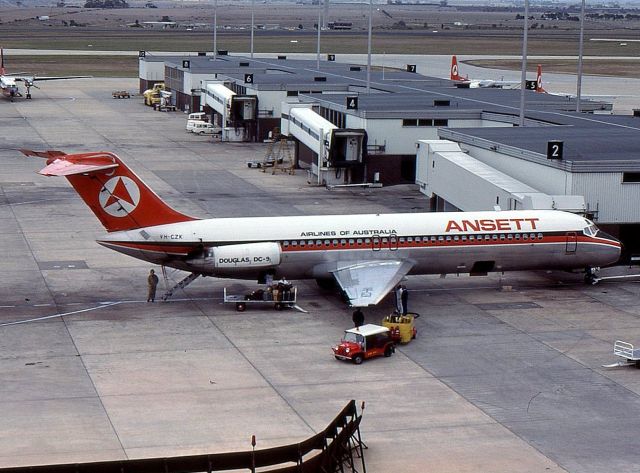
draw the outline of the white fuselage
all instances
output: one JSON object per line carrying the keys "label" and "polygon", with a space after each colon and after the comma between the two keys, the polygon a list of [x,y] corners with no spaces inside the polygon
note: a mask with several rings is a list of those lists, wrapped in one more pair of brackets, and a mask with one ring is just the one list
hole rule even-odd
{"label": "white fuselage", "polygon": [[411,274],[469,273],[484,274],[490,271],[541,269],[558,269],[569,270],[603,266],[616,262],[620,254],[620,244],[614,239],[598,231],[592,223],[580,216],[558,211],[504,211],[500,212],[471,212],[437,213],[231,218],[198,220],[111,233],[99,242],[110,248],[147,261],[197,273],[222,277],[253,278],[269,270],[293,279],[314,278],[328,278],[341,265],[366,260],[403,260],[412,263]]}
{"label": "white fuselage", "polygon": [[14,78],[6,76],[0,76],[0,87],[4,96],[12,98],[18,96],[19,96],[19,92],[18,87]]}

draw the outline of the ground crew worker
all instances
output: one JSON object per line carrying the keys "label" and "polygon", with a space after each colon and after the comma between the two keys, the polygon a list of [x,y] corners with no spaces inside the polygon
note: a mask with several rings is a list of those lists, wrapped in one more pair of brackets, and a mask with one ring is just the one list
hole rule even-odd
{"label": "ground crew worker", "polygon": [[364,323],[364,315],[360,308],[356,308],[352,315],[352,318],[354,325],[356,328],[362,326]]}
{"label": "ground crew worker", "polygon": [[153,269],[151,269],[148,276],[148,291],[147,302],[154,302],[156,293],[156,290],[159,280]]}
{"label": "ground crew worker", "polygon": [[406,286],[402,285],[401,288],[401,297],[402,315],[406,315],[408,311],[408,297],[409,295]]}

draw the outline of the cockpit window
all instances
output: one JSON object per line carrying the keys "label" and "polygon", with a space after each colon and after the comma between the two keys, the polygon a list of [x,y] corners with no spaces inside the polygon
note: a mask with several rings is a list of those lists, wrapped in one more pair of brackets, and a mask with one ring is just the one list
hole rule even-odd
{"label": "cockpit window", "polygon": [[583,233],[588,236],[593,237],[598,233],[598,229],[593,223],[589,222],[590,224],[583,229]]}

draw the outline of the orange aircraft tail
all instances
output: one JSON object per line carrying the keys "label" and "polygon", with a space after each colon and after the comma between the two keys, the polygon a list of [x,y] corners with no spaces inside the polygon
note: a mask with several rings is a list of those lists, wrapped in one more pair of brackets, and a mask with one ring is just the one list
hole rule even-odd
{"label": "orange aircraft tail", "polygon": [[180,213],[171,208],[114,154],[107,152],[96,152],[77,154],[69,154],[59,151],[45,151],[41,152],[22,149],[22,153],[27,156],[35,156],[47,159],[47,166],[38,173],[48,176],[65,176],[70,183],[98,218],[108,232],[138,229],[144,227],[189,221],[197,219]]}
{"label": "orange aircraft tail", "polygon": [[457,81],[462,81],[467,80],[467,79],[459,75],[459,71],[458,66],[457,59],[456,55],[453,55],[451,61],[450,76],[450,80]]}
{"label": "orange aircraft tail", "polygon": [[542,86],[542,67],[539,63],[537,67],[536,86],[535,91],[541,93],[546,93],[546,91]]}

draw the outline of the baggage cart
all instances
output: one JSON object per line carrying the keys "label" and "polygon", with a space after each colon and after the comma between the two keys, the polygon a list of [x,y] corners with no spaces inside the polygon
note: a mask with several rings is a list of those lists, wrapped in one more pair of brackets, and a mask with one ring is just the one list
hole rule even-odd
{"label": "baggage cart", "polygon": [[228,294],[226,287],[224,290],[223,303],[234,303],[237,311],[241,312],[245,311],[248,305],[271,304],[275,310],[282,310],[286,308],[292,308],[296,306],[297,294],[297,287],[291,286],[288,290],[282,291],[263,289],[254,290],[248,293],[240,294]]}

